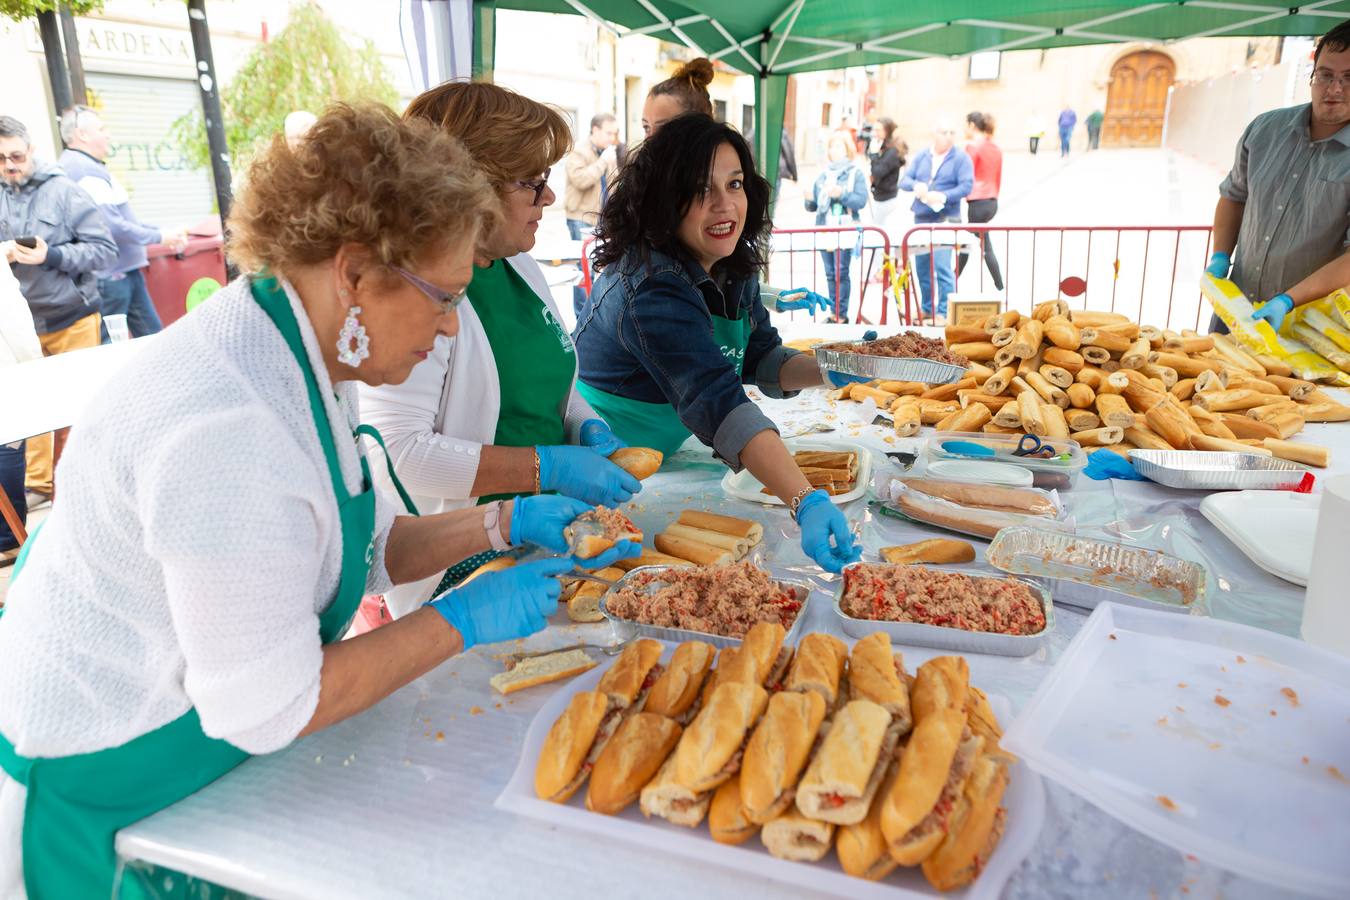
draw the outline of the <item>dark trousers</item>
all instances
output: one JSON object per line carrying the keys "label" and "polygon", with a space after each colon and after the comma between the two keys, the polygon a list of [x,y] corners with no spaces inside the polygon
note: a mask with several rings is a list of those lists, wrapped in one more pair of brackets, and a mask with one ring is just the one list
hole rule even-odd
{"label": "dark trousers", "polygon": [[[163,326],[150,296],[141,270],[135,270],[118,279],[99,279],[99,288],[101,303],[101,312],[104,317],[117,314],[126,315],[131,337],[140,337],[157,333],[162,330]],[[110,343],[106,327],[101,325],[101,343]]]}
{"label": "dark trousers", "polygon": [[1029,150],[1032,155],[1036,155],[1038,150],[1040,136],[1031,136],[1029,139]]}
{"label": "dark trousers", "polygon": [[1100,134],[1101,130],[1099,126],[1095,128],[1089,126],[1088,131],[1089,149],[1094,150],[1099,149]]}
{"label": "dark trousers", "polygon": [[[16,511],[21,522],[26,524],[27,504],[25,488],[26,454],[26,441],[20,441],[14,444],[0,446],[0,490],[4,491]],[[0,551],[13,549],[19,545],[3,516],[0,516]]]}
{"label": "dark trousers", "polygon": [[834,316],[841,320],[847,319],[851,290],[850,265],[853,249],[819,250],[824,264],[828,295],[834,303]]}
{"label": "dark trousers", "polygon": [[[968,200],[968,222],[973,223],[986,223],[992,220],[997,213],[998,203],[997,198]],[[994,252],[991,238],[988,232],[982,234],[982,255],[991,275],[996,290],[1003,290],[1003,282],[1000,267]],[[958,259],[957,276],[963,273],[969,257],[968,252],[960,252]]]}

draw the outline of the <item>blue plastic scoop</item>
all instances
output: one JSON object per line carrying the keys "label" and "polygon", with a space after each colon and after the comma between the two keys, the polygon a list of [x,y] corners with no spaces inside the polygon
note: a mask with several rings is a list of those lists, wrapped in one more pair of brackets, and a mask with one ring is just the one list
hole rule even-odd
{"label": "blue plastic scoop", "polygon": [[990,459],[995,457],[996,453],[993,448],[977,443],[966,441],[948,441],[941,444],[941,448],[945,451],[952,454],[974,458]]}

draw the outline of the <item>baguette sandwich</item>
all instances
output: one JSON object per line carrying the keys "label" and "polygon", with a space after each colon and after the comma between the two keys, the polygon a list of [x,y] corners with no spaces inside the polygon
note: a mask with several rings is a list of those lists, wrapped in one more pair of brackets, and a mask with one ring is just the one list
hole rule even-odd
{"label": "baguette sandwich", "polygon": [[644,535],[631,520],[620,511],[603,507],[596,507],[573,520],[564,530],[564,536],[568,546],[579,559],[590,559],[604,552],[620,541],[627,540],[641,544]]}
{"label": "baguette sandwich", "polygon": [[968,704],[969,670],[967,660],[960,656],[943,656],[933,658],[919,667],[911,689],[911,701],[914,717],[921,718],[944,709],[965,713]]}
{"label": "baguette sandwich", "polygon": [[880,820],[883,803],[881,799],[890,793],[898,772],[898,761],[891,761],[880,792],[863,821],[840,828],[836,841],[836,851],[842,868],[848,875],[873,881],[878,881],[884,878],[899,865],[890,855],[887,843],[882,832]]}
{"label": "baguette sandwich", "polygon": [[623,447],[611,454],[609,460],[624,469],[638,479],[643,480],[656,472],[660,467],[663,461],[663,454],[655,449],[639,447]]}
{"label": "baguette sandwich", "polygon": [[785,691],[812,691],[820,695],[828,708],[834,708],[840,692],[840,685],[848,658],[848,647],[836,637],[825,633],[815,632],[805,636],[799,643],[784,687]]}
{"label": "baguette sandwich", "polygon": [[988,756],[980,756],[975,762],[962,794],[950,816],[948,832],[940,846],[922,864],[922,871],[932,885],[940,891],[954,890],[972,882],[987,863],[1003,833],[1004,811],[1000,805],[1008,781],[1007,768]]}
{"label": "baguette sandwich", "polygon": [[680,783],[676,775],[675,755],[671,754],[664,763],[656,776],[641,790],[639,803],[643,815],[647,817],[658,816],[674,824],[692,828],[698,826],[707,815],[713,794],[713,791],[694,791]]}
{"label": "baguette sandwich", "polygon": [[669,664],[653,685],[646,702],[644,709],[684,724],[691,720],[696,710],[701,688],[711,668],[715,653],[713,646],[705,642],[689,641],[679,645],[673,653]]}
{"label": "baguette sandwich", "polygon": [[772,856],[782,859],[813,862],[822,859],[829,851],[832,845],[835,828],[833,824],[806,817],[793,808],[761,827],[761,840]]}
{"label": "baguette sandwich", "polygon": [[740,769],[743,747],[754,726],[766,708],[769,695],[761,686],[729,681],[719,686],[685,732],[675,752],[676,770],[675,775],[679,782],[695,792],[711,791],[736,774]]}
{"label": "baguette sandwich", "polygon": [[[577,579],[575,588],[566,599],[568,617],[573,621],[587,623],[604,621],[604,617],[599,608],[600,600],[608,588],[604,585],[594,582]],[[602,569],[594,574],[615,581],[624,575],[624,571],[616,567]]]}
{"label": "baguette sandwich", "polygon": [[793,805],[798,781],[818,741],[827,706],[819,693],[809,690],[804,692],[780,692],[770,697],[765,714],[746,745],[740,776],[741,801],[748,819],[761,825],[777,817]]}
{"label": "baguette sandwich", "polygon": [[601,691],[575,693],[564,712],[552,726],[541,749],[535,772],[535,790],[538,797],[551,802],[564,803],[581,787],[593,769],[605,746],[619,726],[624,711]]}
{"label": "baguette sandwich", "polygon": [[771,690],[780,690],[793,655],[792,647],[784,646],[786,631],[782,625],[775,622],[761,622],[751,627],[744,637],[735,657],[727,665],[727,670],[723,680],[735,681],[764,686]]}
{"label": "baguette sandwich", "polygon": [[615,814],[637,799],[642,789],[656,773],[678,741],[682,730],[678,724],[664,717],[650,713],[639,712],[625,718],[618,730],[605,746],[594,766],[587,791],[586,806],[593,811],[608,815]]}
{"label": "baguette sandwich", "polygon": [[731,668],[731,664],[739,650],[732,645],[719,650],[715,667],[706,678],[701,692],[700,707],[706,705],[712,694],[718,686],[728,680],[727,675]]}
{"label": "baguette sandwich", "polygon": [[887,710],[870,700],[852,700],[834,716],[830,729],[797,788],[796,807],[802,814],[815,819],[843,825],[857,824],[865,818],[893,757],[901,733]]}
{"label": "baguette sandwich", "polygon": [[666,667],[658,663],[663,651],[661,643],[651,639],[641,638],[628,645],[613,664],[604,674],[595,689],[607,695],[620,709],[641,710],[650,691]]}
{"label": "baguette sandwich", "polygon": [[855,643],[850,658],[848,677],[849,695],[851,699],[866,699],[878,704],[893,716],[901,735],[908,733],[912,725],[910,692],[905,680],[902,654],[893,652],[888,634],[881,632],[875,632]]}
{"label": "baguette sandwich", "polygon": [[950,815],[960,797],[981,747],[981,740],[969,732],[963,712],[943,708],[919,719],[900,757],[900,769],[891,790],[882,800],[881,824],[892,858],[902,865],[916,865],[933,853],[943,841],[947,833]]}
{"label": "baguette sandwich", "polygon": [[719,843],[737,845],[745,842],[758,831],[759,825],[748,819],[742,806],[740,776],[738,775],[719,786],[713,794],[708,818],[710,833],[713,839]]}

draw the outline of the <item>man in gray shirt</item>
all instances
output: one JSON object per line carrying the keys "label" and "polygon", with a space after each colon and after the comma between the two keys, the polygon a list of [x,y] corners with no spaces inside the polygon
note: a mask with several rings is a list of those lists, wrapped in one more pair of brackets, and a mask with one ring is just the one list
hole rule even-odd
{"label": "man in gray shirt", "polygon": [[[1293,306],[1313,301],[1350,284],[1350,137],[1350,24],[1348,20],[1328,32],[1316,45],[1311,86],[1312,103],[1263,113],[1249,124],[1238,145],[1233,168],[1221,185],[1213,222],[1213,254],[1206,271],[1221,278],[1230,276],[1251,302],[1260,305],[1254,316],[1266,320],[1277,330]],[[1221,328],[1216,316],[1210,330]]]}

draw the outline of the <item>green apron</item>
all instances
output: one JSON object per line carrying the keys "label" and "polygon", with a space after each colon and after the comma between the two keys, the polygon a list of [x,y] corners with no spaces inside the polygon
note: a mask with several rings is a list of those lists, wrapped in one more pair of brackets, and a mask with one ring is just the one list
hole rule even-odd
{"label": "green apron", "polygon": [[[578,391],[608,424],[615,435],[631,446],[650,447],[668,457],[679,449],[691,433],[670,403],[655,403],[626,398],[599,390],[579,381]],[[743,370],[745,352],[753,327],[750,317],[748,313],[735,320],[712,315],[712,335],[723,355],[731,363],[739,377]]]}
{"label": "green apron", "polygon": [[[249,754],[224,741],[206,736],[192,708],[176,720],[115,748],[65,757],[28,759],[17,754],[11,742],[0,734],[0,767],[27,789],[22,845],[26,892],[31,900],[152,895],[159,891],[133,882],[142,875],[128,870],[121,885],[114,884],[117,867],[114,849],[115,832],[192,794],[243,762]],[[374,551],[375,498],[365,457],[361,457],[364,490],[349,496],[342,477],[332,430],[291,304],[273,278],[252,284],[253,296],[281,332],[304,374],[312,413],[338,504],[343,542],[340,582],[334,599],[319,617],[319,634],[324,645],[340,639],[351,624],[363,596]]]}

